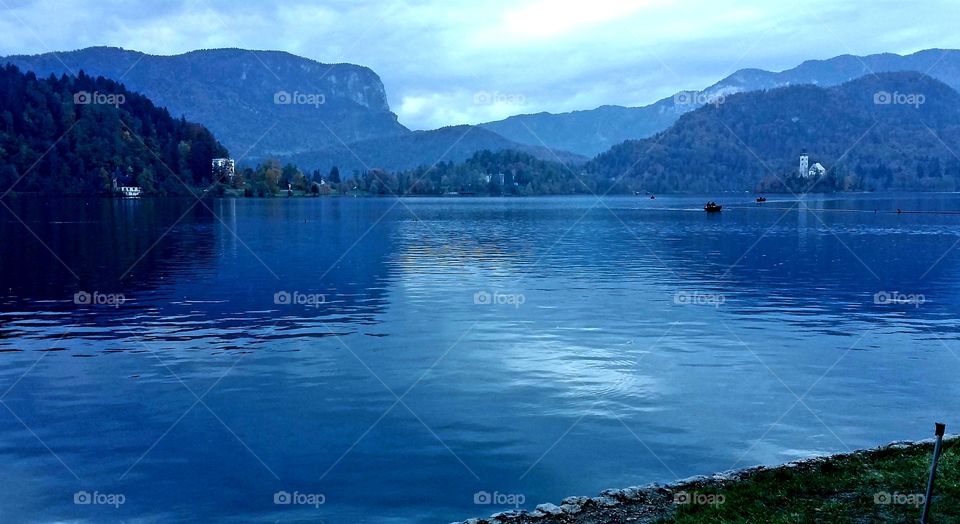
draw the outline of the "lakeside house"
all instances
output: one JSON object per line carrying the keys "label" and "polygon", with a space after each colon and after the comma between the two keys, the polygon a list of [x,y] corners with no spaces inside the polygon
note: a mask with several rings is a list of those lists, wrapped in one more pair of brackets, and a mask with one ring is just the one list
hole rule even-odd
{"label": "lakeside house", "polygon": [[498,180],[499,185],[501,186],[505,185],[505,174],[501,172],[496,174],[486,174],[485,179],[486,183],[490,183],[494,180]]}
{"label": "lakeside house", "polygon": [[233,182],[235,175],[235,161],[231,158],[212,158],[212,171],[213,180],[220,181]]}
{"label": "lakeside house", "polygon": [[128,198],[139,198],[142,192],[142,188],[133,184],[132,181],[128,180],[120,181],[118,176],[114,176],[112,180],[112,189],[114,194]]}

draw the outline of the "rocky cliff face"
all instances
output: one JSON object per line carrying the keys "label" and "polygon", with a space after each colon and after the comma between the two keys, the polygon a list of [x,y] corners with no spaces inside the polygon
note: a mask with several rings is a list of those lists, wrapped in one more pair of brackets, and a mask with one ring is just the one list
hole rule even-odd
{"label": "rocky cliff face", "polygon": [[378,75],[368,68],[349,64],[325,64],[283,52],[230,49],[201,50],[174,56],[157,56],[116,48],[98,47],[69,52],[26,56],[11,56],[1,60],[41,75],[75,74],[81,70],[122,82],[130,89],[145,94],[157,104],[168,108],[172,114],[203,123],[228,147],[234,157],[261,157],[265,155],[297,153],[367,139],[409,134],[390,110],[384,87]]}

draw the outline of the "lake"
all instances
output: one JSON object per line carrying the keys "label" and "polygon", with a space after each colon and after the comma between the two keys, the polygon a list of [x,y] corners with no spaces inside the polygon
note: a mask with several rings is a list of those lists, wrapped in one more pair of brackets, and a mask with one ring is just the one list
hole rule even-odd
{"label": "lake", "polygon": [[960,194],[912,194],[776,197],[759,206],[749,194],[722,197],[723,213],[703,213],[704,197],[521,198],[182,200],[4,200],[0,215],[0,516],[2,522],[49,521],[446,522],[622,487],[883,444],[893,440],[931,437],[935,420],[957,430],[960,322],[960,215]]}

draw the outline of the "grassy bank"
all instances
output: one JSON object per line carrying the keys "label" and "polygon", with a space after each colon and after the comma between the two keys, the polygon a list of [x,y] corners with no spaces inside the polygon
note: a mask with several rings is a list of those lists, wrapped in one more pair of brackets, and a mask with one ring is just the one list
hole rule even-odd
{"label": "grassy bank", "polygon": [[[471,523],[487,522],[592,524],[607,523],[674,523],[689,524],[739,522],[744,523],[800,523],[813,522],[836,523],[897,523],[918,522],[932,454],[933,443],[895,444],[881,448],[806,460],[775,467],[760,467],[682,481],[668,486],[657,485],[606,491],[599,498],[569,497],[559,506],[546,504],[531,512],[510,512],[486,519],[473,519]],[[946,440],[938,468],[936,486],[929,523],[960,522],[960,438]]]}
{"label": "grassy bank", "polygon": [[[723,504],[707,505],[693,503],[680,505],[675,515],[661,521],[688,524],[714,522],[769,522],[773,523],[812,522],[918,522],[932,454],[932,443],[905,447],[891,447],[800,464],[794,467],[784,467],[758,471],[742,480],[708,487],[702,492],[723,497]],[[954,439],[946,442],[938,467],[936,487],[931,507],[930,522],[960,522],[960,440]]]}

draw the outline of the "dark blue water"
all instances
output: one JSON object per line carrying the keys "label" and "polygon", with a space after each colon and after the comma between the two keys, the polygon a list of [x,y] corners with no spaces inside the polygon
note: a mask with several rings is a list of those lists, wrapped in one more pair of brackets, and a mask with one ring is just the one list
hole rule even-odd
{"label": "dark blue water", "polygon": [[726,198],[721,215],[702,213],[702,198],[347,199],[168,201],[5,200],[0,214],[0,522],[26,521],[447,522],[509,509],[510,504],[476,504],[479,491],[527,506],[600,490],[929,436],[935,419],[957,427],[960,285],[960,215],[885,213],[892,210],[959,211],[960,195],[869,195],[777,200],[758,206],[747,196]]}

